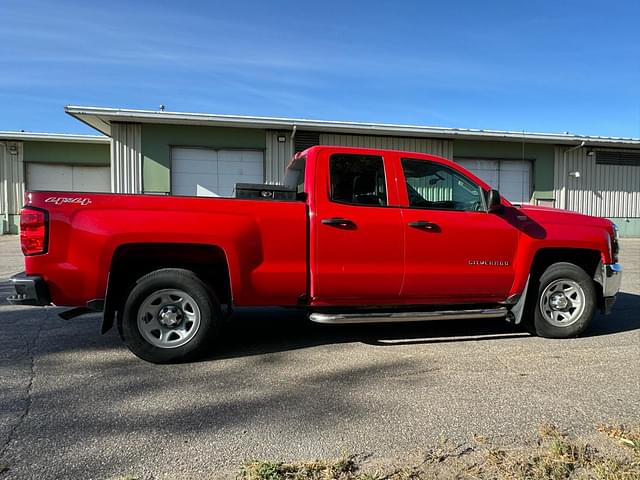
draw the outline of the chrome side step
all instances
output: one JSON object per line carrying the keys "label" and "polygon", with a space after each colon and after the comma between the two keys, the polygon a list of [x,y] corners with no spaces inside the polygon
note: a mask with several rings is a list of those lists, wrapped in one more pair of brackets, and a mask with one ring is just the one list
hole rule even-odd
{"label": "chrome side step", "polygon": [[437,320],[473,319],[486,318],[495,318],[506,317],[508,311],[506,307],[497,307],[486,309],[456,310],[435,311],[427,312],[376,312],[366,313],[362,312],[358,313],[323,313],[317,312],[310,314],[309,319],[315,323],[328,324],[347,324],[370,323],[405,322],[411,322]]}

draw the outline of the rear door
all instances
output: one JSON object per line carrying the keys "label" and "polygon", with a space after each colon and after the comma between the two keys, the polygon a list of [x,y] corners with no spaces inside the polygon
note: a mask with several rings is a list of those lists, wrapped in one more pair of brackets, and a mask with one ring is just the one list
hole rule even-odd
{"label": "rear door", "polygon": [[518,239],[518,231],[498,214],[487,212],[482,188],[457,170],[440,162],[414,158],[398,159],[399,169],[404,177],[399,183],[402,200],[405,206],[402,210],[405,236],[405,275],[401,295],[405,303],[453,303],[492,302],[506,299],[514,279],[513,263]]}
{"label": "rear door", "polygon": [[376,305],[398,303],[403,274],[404,251],[401,210],[397,205],[397,194],[395,175],[384,157],[373,150],[371,154],[337,153],[331,150],[322,150],[316,163],[315,190],[315,215],[312,215],[311,280],[312,303],[316,305]]}

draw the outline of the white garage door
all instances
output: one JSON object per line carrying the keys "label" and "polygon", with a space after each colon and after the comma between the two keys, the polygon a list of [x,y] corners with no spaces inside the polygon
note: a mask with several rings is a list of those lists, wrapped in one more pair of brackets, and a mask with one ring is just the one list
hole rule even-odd
{"label": "white garage door", "polygon": [[110,192],[110,167],[84,166],[75,166],[55,164],[26,163],[26,185],[28,190],[72,191],[87,192]]}
{"label": "white garage door", "polygon": [[230,197],[234,196],[234,188],[236,183],[264,183],[264,165],[263,152],[252,150],[220,150],[176,147],[172,149],[171,190],[172,195],[205,196],[213,196]]}
{"label": "white garage door", "polygon": [[488,160],[456,159],[456,162],[476,175],[494,188],[499,190],[501,194],[510,201],[514,203],[526,203],[530,202],[531,194],[531,162],[518,160]]}

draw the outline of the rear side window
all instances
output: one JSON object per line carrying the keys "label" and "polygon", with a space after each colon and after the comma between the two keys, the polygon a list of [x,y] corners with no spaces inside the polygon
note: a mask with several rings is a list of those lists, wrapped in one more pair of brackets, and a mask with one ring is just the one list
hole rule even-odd
{"label": "rear side window", "polygon": [[330,157],[330,163],[331,201],[358,205],[381,206],[387,206],[386,184],[383,158],[379,156],[344,154],[335,154]]}
{"label": "rear side window", "polygon": [[306,156],[304,156],[295,160],[287,169],[285,173],[284,181],[284,185],[291,188],[296,188],[297,193],[301,193],[304,192],[305,169],[306,161]]}

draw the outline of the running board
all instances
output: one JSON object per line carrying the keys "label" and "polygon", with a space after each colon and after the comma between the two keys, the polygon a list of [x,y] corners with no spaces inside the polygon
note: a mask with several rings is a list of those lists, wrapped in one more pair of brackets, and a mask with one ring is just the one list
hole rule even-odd
{"label": "running board", "polygon": [[328,324],[347,324],[370,323],[407,322],[413,322],[435,320],[450,320],[469,319],[492,318],[506,317],[508,312],[507,307],[496,307],[498,308],[463,310],[453,310],[422,312],[394,312],[350,313],[323,313],[317,312],[310,314],[309,319],[315,323]]}

